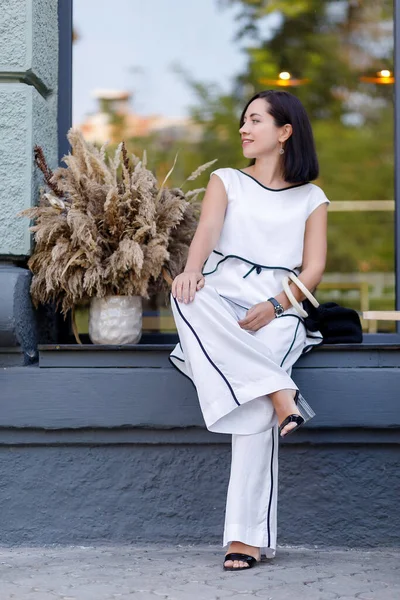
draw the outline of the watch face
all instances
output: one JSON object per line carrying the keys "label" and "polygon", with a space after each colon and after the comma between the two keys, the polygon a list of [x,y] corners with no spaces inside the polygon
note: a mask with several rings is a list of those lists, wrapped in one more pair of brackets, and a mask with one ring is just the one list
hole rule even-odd
{"label": "watch face", "polygon": [[274,298],[269,298],[268,301],[272,303],[274,307],[275,316],[277,317],[281,316],[284,312],[284,309],[280,303]]}

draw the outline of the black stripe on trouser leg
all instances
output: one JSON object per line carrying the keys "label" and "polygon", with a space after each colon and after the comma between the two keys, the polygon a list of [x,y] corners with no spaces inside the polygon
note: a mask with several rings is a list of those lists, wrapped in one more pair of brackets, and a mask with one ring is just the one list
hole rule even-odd
{"label": "black stripe on trouser leg", "polygon": [[174,358],[179,361],[185,363],[185,360],[181,358],[171,354],[170,357],[173,358]]}
{"label": "black stripe on trouser leg", "polygon": [[219,296],[229,302],[234,304],[247,311],[248,309],[249,311],[250,307],[244,307],[243,305],[239,304],[236,302],[227,297],[223,296],[224,295],[219,294]]}
{"label": "black stripe on trouser leg", "polygon": [[212,360],[207,353],[199,337],[191,325],[184,316],[181,311],[178,304],[178,303],[175,297],[174,300],[177,309],[184,322],[186,323],[194,335],[198,342],[203,352],[207,359],[214,368],[221,376],[227,385],[231,393],[236,404],[240,407],[240,404],[235,395],[234,391],[231,386],[229,382],[225,376],[220,370],[217,366]]}
{"label": "black stripe on trouser leg", "polygon": [[271,453],[270,472],[271,483],[270,486],[270,493],[268,509],[267,516],[267,526],[268,540],[267,547],[270,547],[271,543],[271,526],[270,522],[271,516],[271,511],[273,495],[274,487],[273,469],[274,463],[275,439],[275,432],[273,426],[270,431],[271,431],[272,441]]}
{"label": "black stripe on trouser leg", "polygon": [[[185,373],[180,369],[177,366],[173,361],[171,358],[171,354],[168,358],[169,361],[176,370],[182,375],[188,379],[194,387],[196,390],[196,387],[192,379]],[[173,358],[174,358],[179,361],[185,363],[185,361],[173,355],[172,354]]]}
{"label": "black stripe on trouser leg", "polygon": [[296,327],[293,339],[290,346],[281,363],[280,362],[280,367],[282,367],[284,362],[292,349],[296,339],[299,326],[301,322],[300,320],[299,320]]}

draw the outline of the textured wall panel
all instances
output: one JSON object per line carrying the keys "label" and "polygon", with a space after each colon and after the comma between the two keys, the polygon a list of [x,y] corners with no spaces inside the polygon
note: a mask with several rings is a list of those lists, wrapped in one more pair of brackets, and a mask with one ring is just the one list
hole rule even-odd
{"label": "textured wall panel", "polygon": [[[168,541],[172,543],[222,543],[225,501],[230,465],[230,445],[209,444],[192,446],[142,445],[23,448],[0,448],[0,528],[2,545],[87,544],[102,542]],[[351,447],[346,446],[312,447],[291,446],[282,449],[280,459],[278,518],[278,544],[362,547],[399,546],[400,514],[397,508],[399,490],[396,484],[398,451],[392,447]]]}
{"label": "textured wall panel", "polygon": [[39,173],[33,166],[33,145],[38,144],[44,148],[49,164],[53,169],[57,162],[57,92],[58,70],[58,0],[2,0],[0,10],[0,211],[0,255],[13,256],[23,256],[30,253],[30,237],[27,229],[28,221],[16,220],[15,213],[36,203],[38,194]]}
{"label": "textured wall panel", "polygon": [[28,230],[29,220],[15,217],[19,211],[32,205],[37,201],[39,184],[42,185],[41,174],[33,163],[33,146],[38,144],[44,147],[50,166],[54,167],[57,159],[57,104],[55,95],[45,100],[33,86],[17,83],[0,83],[0,251],[0,255],[25,255],[30,253],[30,235]]}
{"label": "textured wall panel", "polygon": [[31,78],[33,82],[49,91],[55,91],[57,86],[58,36],[57,9],[57,0],[2,0],[0,14],[0,74],[5,75],[9,73],[15,76]]}

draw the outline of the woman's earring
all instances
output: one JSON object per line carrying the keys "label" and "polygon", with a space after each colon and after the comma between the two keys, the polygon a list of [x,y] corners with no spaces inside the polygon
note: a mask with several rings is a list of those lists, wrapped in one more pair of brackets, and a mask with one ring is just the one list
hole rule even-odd
{"label": "woman's earring", "polygon": [[279,154],[282,155],[283,155],[285,151],[283,147],[283,143],[281,143],[281,147],[279,151]]}

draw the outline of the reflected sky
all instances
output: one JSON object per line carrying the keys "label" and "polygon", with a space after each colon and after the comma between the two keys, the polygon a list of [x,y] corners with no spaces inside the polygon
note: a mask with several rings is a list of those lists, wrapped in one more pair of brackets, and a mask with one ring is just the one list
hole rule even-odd
{"label": "reflected sky", "polygon": [[85,115],[96,110],[96,101],[90,96],[95,88],[127,89],[134,93],[133,109],[140,114],[160,114],[168,116],[182,116],[186,114],[186,108],[193,99],[189,89],[179,76],[172,71],[171,65],[178,63],[192,74],[194,78],[201,81],[217,82],[225,89],[229,89],[229,80],[245,66],[245,56],[241,53],[239,43],[234,41],[236,9],[218,8],[217,0],[188,1],[184,0],[114,0],[108,3],[101,3],[96,0],[74,0],[74,26],[79,37],[74,46],[73,81],[73,116],[74,124],[81,122]]}

